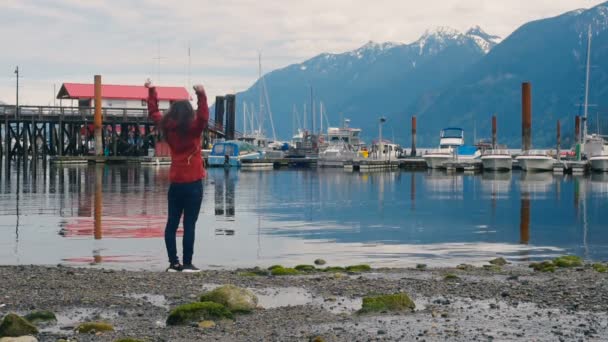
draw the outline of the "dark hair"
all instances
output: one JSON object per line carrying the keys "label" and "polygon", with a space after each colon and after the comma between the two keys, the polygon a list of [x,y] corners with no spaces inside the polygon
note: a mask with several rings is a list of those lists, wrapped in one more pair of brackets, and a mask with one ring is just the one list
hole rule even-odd
{"label": "dark hair", "polygon": [[160,124],[160,128],[163,135],[167,138],[169,127],[169,121],[173,121],[175,123],[175,127],[179,134],[186,135],[194,118],[194,111],[192,106],[190,102],[186,100],[180,100],[182,101],[177,101],[171,104],[168,110],[161,120]]}

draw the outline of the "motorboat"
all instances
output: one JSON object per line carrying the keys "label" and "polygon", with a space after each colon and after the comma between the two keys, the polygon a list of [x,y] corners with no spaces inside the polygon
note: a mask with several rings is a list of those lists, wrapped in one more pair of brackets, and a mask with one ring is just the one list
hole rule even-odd
{"label": "motorboat", "polygon": [[522,170],[529,172],[539,172],[552,171],[557,160],[545,152],[532,150],[525,152],[521,155],[516,158]]}
{"label": "motorboat", "polygon": [[330,143],[323,151],[319,152],[317,163],[318,167],[343,167],[345,162],[352,161],[359,158],[358,152],[354,150],[353,146],[343,141],[335,141]]}
{"label": "motorboat", "polygon": [[483,165],[484,170],[497,171],[508,171],[512,169],[512,158],[511,153],[507,150],[490,149],[483,152],[481,156],[481,160]]}
{"label": "motorboat", "polygon": [[349,127],[350,120],[345,119],[342,127],[329,127],[327,130],[327,140],[319,143],[319,151],[317,165],[321,167],[343,167],[345,162],[353,161],[353,160],[361,158],[361,154],[359,153],[363,147],[363,143],[360,138],[361,129]]}
{"label": "motorboat", "polygon": [[434,169],[445,168],[445,163],[449,161],[464,162],[469,162],[479,158],[482,154],[477,147],[465,145],[464,130],[460,128],[445,128],[440,131],[440,139],[439,148],[424,153],[423,156],[428,168]]}
{"label": "motorboat", "polygon": [[251,144],[241,141],[229,140],[231,141],[219,141],[214,144],[208,157],[208,165],[211,166],[239,167],[242,160],[250,160],[263,159],[265,155],[264,151]]}
{"label": "motorboat", "polygon": [[386,161],[397,160],[401,155],[402,149],[399,144],[395,144],[388,140],[383,140],[381,141],[373,141],[372,144],[371,149],[368,153],[369,159],[376,160],[381,160]]}
{"label": "motorboat", "polygon": [[594,155],[592,155],[589,159],[591,165],[591,169],[594,171],[603,172],[608,172],[608,151],[603,151],[602,153],[598,153]]}

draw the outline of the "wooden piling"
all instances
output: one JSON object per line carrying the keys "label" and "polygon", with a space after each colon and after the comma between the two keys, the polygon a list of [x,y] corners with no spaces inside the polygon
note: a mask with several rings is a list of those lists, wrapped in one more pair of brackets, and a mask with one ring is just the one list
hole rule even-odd
{"label": "wooden piling", "polygon": [[561,159],[561,155],[560,157],[561,151],[560,152],[561,136],[561,127],[559,119],[557,122],[557,144],[556,148],[557,154],[557,160],[560,161]]}
{"label": "wooden piling", "polygon": [[532,112],[531,105],[532,107],[531,90],[531,84],[528,82],[524,82],[522,85],[522,150],[526,151],[530,150],[531,146],[531,134],[532,136],[531,128]]}
{"label": "wooden piling", "polygon": [[412,116],[412,146],[410,155],[413,157],[416,156],[416,145],[417,125],[417,121],[416,116]]}
{"label": "wooden piling", "polygon": [[495,149],[496,149],[497,143],[497,120],[495,114],[492,118],[492,148]]}
{"label": "wooden piling", "polygon": [[101,98],[102,84],[101,75],[94,75],[94,101],[95,107],[94,118],[95,140],[95,154],[98,156],[103,156],[102,118],[102,107]]}

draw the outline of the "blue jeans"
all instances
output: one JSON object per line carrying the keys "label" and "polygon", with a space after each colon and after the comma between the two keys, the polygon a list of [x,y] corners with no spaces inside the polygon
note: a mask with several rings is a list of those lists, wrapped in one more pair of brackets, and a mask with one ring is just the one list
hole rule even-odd
{"label": "blue jeans", "polygon": [[189,183],[171,183],[168,194],[168,218],[165,230],[165,243],[170,264],[176,264],[180,262],[177,256],[176,233],[183,213],[183,239],[182,243],[183,247],[183,260],[184,264],[191,264],[195,237],[195,225],[199,214],[203,196],[203,191],[202,180]]}

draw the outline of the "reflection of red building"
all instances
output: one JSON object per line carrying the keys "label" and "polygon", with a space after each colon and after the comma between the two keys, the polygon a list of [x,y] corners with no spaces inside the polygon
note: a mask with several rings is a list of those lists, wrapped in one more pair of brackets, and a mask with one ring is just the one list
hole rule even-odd
{"label": "reflection of red building", "polygon": [[[103,238],[163,238],[167,218],[164,216],[137,215],[139,216],[118,217],[112,216],[103,216],[101,224],[101,231]],[[65,237],[71,238],[84,237],[93,237],[96,235],[94,217],[78,217],[61,229],[61,234]],[[181,227],[178,231],[178,236],[181,236],[182,232]]]}

